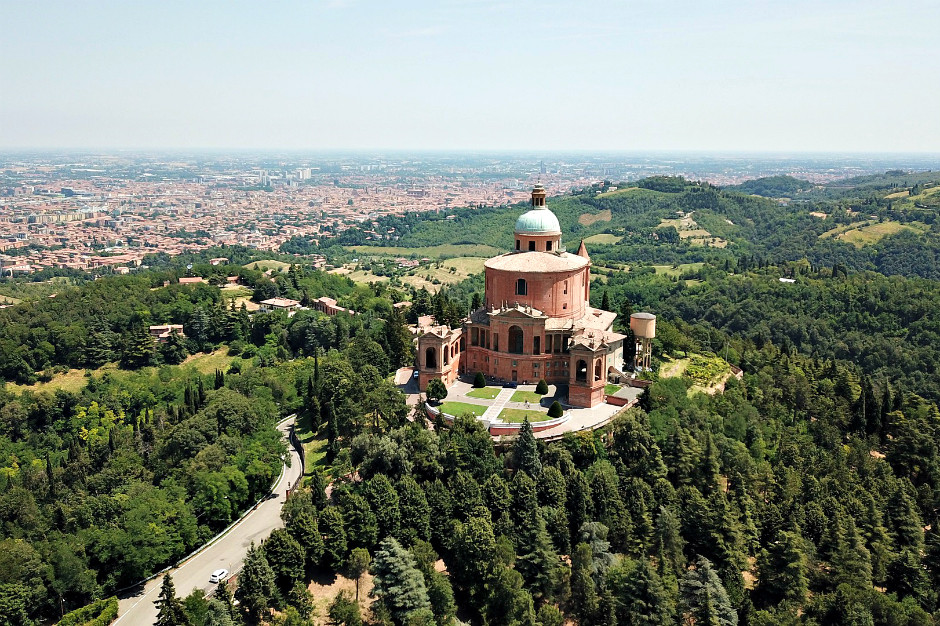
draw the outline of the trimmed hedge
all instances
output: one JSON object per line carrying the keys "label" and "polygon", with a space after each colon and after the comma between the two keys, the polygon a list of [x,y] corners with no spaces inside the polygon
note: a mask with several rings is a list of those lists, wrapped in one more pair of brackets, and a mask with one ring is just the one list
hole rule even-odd
{"label": "trimmed hedge", "polygon": [[548,411],[548,417],[553,418],[561,417],[564,413],[563,409],[558,401],[554,401],[550,407]]}
{"label": "trimmed hedge", "polygon": [[486,386],[486,382],[485,377],[483,373],[478,371],[475,375],[473,385],[474,388],[483,388]]}
{"label": "trimmed hedge", "polygon": [[548,392],[548,387],[547,383],[544,379],[540,379],[537,384],[535,391],[537,393],[540,395],[546,395]]}
{"label": "trimmed hedge", "polygon": [[113,596],[109,598],[102,599],[73,611],[67,614],[59,621],[57,626],[107,626],[117,618],[119,605],[117,597]]}

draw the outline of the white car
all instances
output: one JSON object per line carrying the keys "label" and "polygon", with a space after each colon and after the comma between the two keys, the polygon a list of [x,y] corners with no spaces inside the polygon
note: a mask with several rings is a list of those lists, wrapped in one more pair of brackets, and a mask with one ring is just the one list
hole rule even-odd
{"label": "white car", "polygon": [[210,575],[209,582],[212,583],[218,583],[226,579],[229,573],[227,569],[220,569],[215,571]]}

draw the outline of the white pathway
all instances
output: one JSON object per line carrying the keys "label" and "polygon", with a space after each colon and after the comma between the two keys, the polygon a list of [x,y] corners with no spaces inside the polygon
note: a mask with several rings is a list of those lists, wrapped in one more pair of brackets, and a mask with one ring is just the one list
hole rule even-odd
{"label": "white pathway", "polygon": [[492,421],[496,419],[516,390],[511,388],[503,388],[495,398],[492,405],[489,406],[481,417],[481,419]]}

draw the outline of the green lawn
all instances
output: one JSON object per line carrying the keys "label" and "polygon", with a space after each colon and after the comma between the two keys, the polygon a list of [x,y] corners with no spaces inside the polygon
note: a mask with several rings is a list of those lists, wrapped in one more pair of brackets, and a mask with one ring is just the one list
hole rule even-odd
{"label": "green lawn", "polygon": [[468,413],[472,413],[477,417],[482,416],[488,407],[480,405],[462,402],[452,401],[442,403],[440,406],[434,407],[445,413],[457,417]]}
{"label": "green lawn", "polygon": [[519,390],[513,393],[511,400],[513,402],[528,402],[536,404],[536,405],[540,403],[542,396],[536,392]]}
{"label": "green lawn", "polygon": [[499,387],[483,387],[485,388],[474,389],[466,394],[466,396],[481,399],[495,399],[501,390]]}
{"label": "green lawn", "polygon": [[326,439],[320,439],[316,438],[316,432],[311,426],[308,416],[299,417],[296,423],[295,432],[304,450],[305,456],[304,478],[308,477],[312,475],[314,471],[323,471],[326,467],[325,460],[327,448],[327,443]]}
{"label": "green lawn", "polygon": [[527,418],[529,422],[538,422],[550,419],[546,412],[531,410],[506,408],[502,410],[498,417],[504,422],[517,423],[523,422]]}
{"label": "green lawn", "polygon": [[186,358],[181,364],[182,367],[193,367],[202,374],[211,374],[217,370],[227,371],[235,357],[229,356],[227,347],[224,347],[211,353],[197,353]]}
{"label": "green lawn", "polygon": [[621,385],[611,384],[607,384],[605,387],[605,395],[612,395],[621,389]]}

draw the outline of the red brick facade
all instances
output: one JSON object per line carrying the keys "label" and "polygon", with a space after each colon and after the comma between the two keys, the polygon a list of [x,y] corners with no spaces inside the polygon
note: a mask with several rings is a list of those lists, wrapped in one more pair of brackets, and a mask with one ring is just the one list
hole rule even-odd
{"label": "red brick facade", "polygon": [[[576,406],[594,406],[604,401],[604,389],[609,368],[622,369],[622,344],[624,336],[611,331],[616,314],[589,307],[590,260],[582,243],[577,255],[561,250],[561,234],[557,218],[545,207],[545,191],[537,186],[532,195],[532,209],[518,219],[515,232],[516,250],[490,259],[485,264],[485,291],[484,306],[470,315],[462,329],[454,330],[438,327],[418,338],[419,383],[423,390],[431,378],[439,378],[449,385],[461,374],[474,375],[477,371],[500,380],[533,383],[543,378],[550,383],[569,385],[569,404]],[[446,352],[445,346],[450,346],[451,355],[445,363],[437,356]]]}

